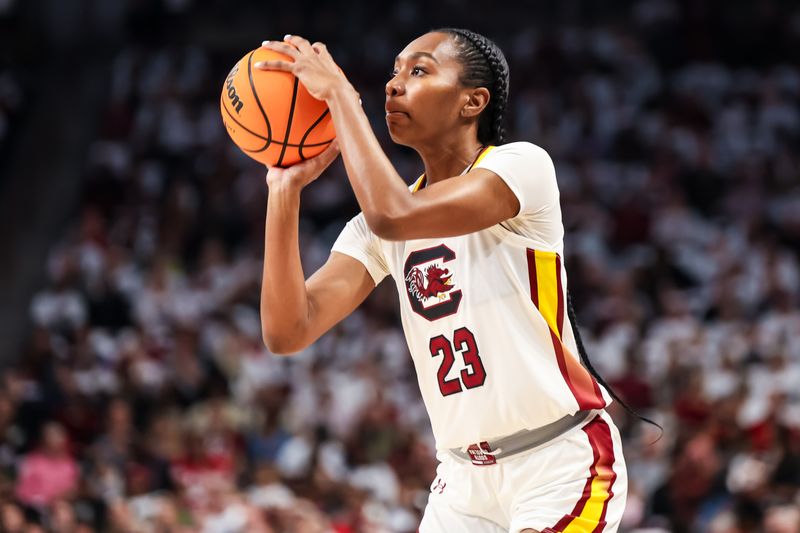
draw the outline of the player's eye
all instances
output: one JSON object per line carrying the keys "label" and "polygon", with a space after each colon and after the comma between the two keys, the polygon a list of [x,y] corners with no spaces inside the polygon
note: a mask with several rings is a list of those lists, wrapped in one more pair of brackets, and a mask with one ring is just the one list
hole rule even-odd
{"label": "player's eye", "polygon": [[[424,67],[417,65],[412,67],[410,73],[413,76],[419,76],[423,74],[427,73]],[[390,73],[390,78],[396,77],[399,73],[400,69],[394,68]]]}

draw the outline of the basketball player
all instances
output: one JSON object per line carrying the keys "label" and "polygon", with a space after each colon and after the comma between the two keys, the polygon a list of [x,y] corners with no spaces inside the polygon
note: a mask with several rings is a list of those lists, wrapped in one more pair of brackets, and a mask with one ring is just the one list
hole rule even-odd
{"label": "basketball player", "polygon": [[[293,35],[263,46],[290,56],[293,61],[265,61],[255,67],[293,72],[313,96],[328,103],[339,142],[312,160],[286,169],[270,168],[267,175],[268,197],[261,310],[265,343],[276,353],[292,353],[306,347],[354,310],[386,275],[391,275],[399,291],[402,322],[434,433],[439,464],[419,532],[617,532],[625,504],[627,480],[619,433],[605,410],[611,395],[589,364],[572,322],[575,317],[567,303],[567,279],[563,263],[563,228],[553,161],[543,149],[526,142],[502,144],[509,75],[504,55],[492,41],[468,30],[442,29],[418,37],[398,55],[386,88],[386,122],[393,141],[417,150],[426,171],[409,189],[381,148],[360,105],[359,97],[324,46]],[[340,148],[350,182],[362,210],[342,231],[326,264],[305,281],[300,259],[298,236],[300,192],[336,158]]]}

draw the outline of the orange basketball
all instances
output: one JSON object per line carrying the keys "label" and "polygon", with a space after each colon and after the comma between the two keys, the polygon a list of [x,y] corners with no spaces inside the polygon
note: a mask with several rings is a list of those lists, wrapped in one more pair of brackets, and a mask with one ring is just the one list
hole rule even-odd
{"label": "orange basketball", "polygon": [[260,70],[252,67],[257,61],[278,60],[293,61],[288,56],[265,48],[259,48],[246,54],[231,70],[223,85],[220,103],[223,122],[230,137],[248,156],[269,166],[287,167],[321,153],[335,139],[335,132],[327,104],[312,97],[294,75],[288,72]]}

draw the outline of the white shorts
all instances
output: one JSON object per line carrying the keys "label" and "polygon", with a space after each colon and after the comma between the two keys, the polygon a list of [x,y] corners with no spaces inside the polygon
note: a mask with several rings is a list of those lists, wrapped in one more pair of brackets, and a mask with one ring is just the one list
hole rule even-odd
{"label": "white shorts", "polygon": [[440,462],[418,533],[517,533],[529,527],[543,533],[613,533],[617,531],[623,515],[627,492],[627,476],[619,432],[608,414],[603,410],[586,423],[570,430],[540,447],[505,458],[498,459],[495,465],[477,466],[446,451],[436,454]]}

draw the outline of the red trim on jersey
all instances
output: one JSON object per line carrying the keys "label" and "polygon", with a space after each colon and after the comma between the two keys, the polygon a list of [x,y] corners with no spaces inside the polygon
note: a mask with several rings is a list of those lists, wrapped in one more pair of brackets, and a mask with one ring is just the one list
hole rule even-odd
{"label": "red trim on jersey", "polygon": [[[560,372],[581,410],[599,409],[605,407],[606,401],[596,380],[580,362],[578,357],[568,351],[563,341],[564,310],[565,306],[561,273],[561,257],[555,253],[554,272],[537,272],[536,250],[527,249],[526,254],[528,266],[531,300],[540,311],[538,275],[543,275],[543,280],[551,280],[555,282],[557,295],[555,319],[555,325],[548,324],[551,340]],[[546,291],[544,294],[553,294]]]}
{"label": "red trim on jersey", "polygon": [[557,321],[558,337],[563,338],[564,308],[564,303],[561,270],[561,257],[556,253],[555,262],[555,275],[557,282],[557,295],[558,299],[557,308]]}
{"label": "red trim on jersey", "polygon": [[598,384],[594,378],[578,360],[575,356],[567,352],[563,343],[551,329],[551,338],[562,375],[573,394],[581,410],[587,410],[604,408],[606,403]]}
{"label": "red trim on jersey", "polygon": [[[577,373],[571,373],[573,378],[569,379],[570,387],[573,391],[578,402],[582,409],[593,409],[605,407],[606,402],[604,398],[597,382],[582,365],[578,364],[575,369]],[[562,285],[561,268],[561,257],[556,253],[556,272],[558,301],[557,310],[557,321],[559,333],[558,339],[553,338],[553,343],[557,342],[560,346],[556,351],[561,351],[563,356],[563,330],[565,309],[564,294]],[[587,384],[585,383],[587,376],[591,383],[591,393]]]}
{"label": "red trim on jersey", "polygon": [[[563,516],[556,525],[544,530],[560,533],[568,530],[571,523],[577,519],[582,522],[575,525],[575,531],[585,531],[586,527],[596,523],[593,533],[602,533],[606,525],[605,519],[609,501],[614,497],[613,486],[618,474],[613,469],[615,458],[613,442],[608,424],[598,415],[592,421],[582,428],[588,437],[593,454],[593,461],[590,467],[590,472],[580,498],[571,512]],[[594,493],[595,498],[603,498],[602,510],[599,519],[588,524],[582,523],[592,518],[582,516],[589,500],[593,494],[593,485],[597,481]],[[607,483],[607,487],[602,486]]]}
{"label": "red trim on jersey", "polygon": [[576,390],[573,384],[567,367],[565,355],[563,349],[563,345],[554,331],[549,330],[550,335],[559,368],[563,377],[579,404],[582,402],[578,397],[580,392]]}
{"label": "red trim on jersey", "polygon": [[538,293],[538,287],[536,269],[536,263],[535,250],[531,249],[527,249],[527,258],[529,279],[531,299],[534,305],[537,309],[539,308]]}

